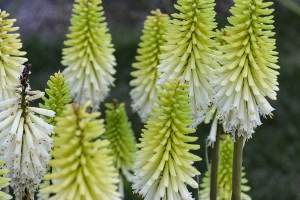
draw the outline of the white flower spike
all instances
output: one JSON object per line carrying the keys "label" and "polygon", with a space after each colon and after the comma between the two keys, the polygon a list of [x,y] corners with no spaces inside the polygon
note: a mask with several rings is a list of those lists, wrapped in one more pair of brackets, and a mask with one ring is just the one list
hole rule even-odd
{"label": "white flower spike", "polygon": [[166,36],[167,44],[161,48],[166,52],[161,55],[162,63],[158,67],[158,71],[162,73],[159,78],[158,84],[161,84],[167,81],[168,78],[172,79],[182,77],[190,89],[191,105],[193,114],[194,122],[193,126],[196,126],[204,120],[208,107],[214,104],[213,96],[214,92],[213,88],[210,84],[210,81],[214,78],[213,69],[220,65],[213,59],[217,53],[213,48],[218,44],[212,39],[215,35],[214,29],[216,28],[217,24],[215,21],[215,13],[214,8],[215,4],[214,0],[181,0],[174,6],[180,13],[173,14],[174,19],[170,21],[170,24]]}
{"label": "white flower spike", "polygon": [[[48,124],[35,114],[44,114],[48,116],[54,116],[55,112],[47,110],[29,107],[30,101],[41,97],[43,93],[38,91],[33,93],[29,91],[28,76],[30,72],[31,65],[27,65],[24,69],[22,74],[20,77],[20,85],[16,86],[14,95],[17,97],[1,102],[0,107],[5,110],[0,113],[1,118],[0,125],[0,145],[2,153],[0,159],[2,159],[6,162],[4,166],[10,170],[7,176],[11,178],[11,185],[14,191],[15,196],[17,200],[22,200],[25,196],[29,199],[34,199],[34,194],[37,187],[46,171],[46,165],[50,158],[49,152],[52,146],[52,140],[48,135],[54,132],[54,127]],[[36,94],[36,96],[31,96],[31,94]]]}
{"label": "white flower spike", "polygon": [[273,114],[271,113],[274,109],[267,100],[266,96],[273,100],[276,100],[276,93],[279,89],[277,79],[278,72],[274,69],[280,69],[276,63],[278,58],[275,50],[275,39],[270,38],[275,34],[271,31],[274,27],[271,13],[274,11],[268,8],[273,2],[262,2],[262,0],[235,0],[235,4],[230,11],[233,15],[227,20],[233,25],[225,28],[227,35],[221,37],[228,43],[217,48],[224,53],[216,58],[223,65],[217,70],[218,74],[218,78],[213,82],[216,86],[215,88],[218,112],[223,123],[224,131],[242,136],[246,139],[250,139],[257,126],[261,125],[260,115],[265,117],[268,115],[272,118]]}

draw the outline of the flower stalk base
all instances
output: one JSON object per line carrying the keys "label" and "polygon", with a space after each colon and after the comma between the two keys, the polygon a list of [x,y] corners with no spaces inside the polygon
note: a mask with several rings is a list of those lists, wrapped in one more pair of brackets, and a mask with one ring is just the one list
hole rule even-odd
{"label": "flower stalk base", "polygon": [[232,181],[232,200],[240,200],[241,198],[241,189],[242,171],[242,160],[243,152],[244,138],[245,137],[241,136],[237,138],[236,139],[234,146],[233,164]]}
{"label": "flower stalk base", "polygon": [[219,161],[220,143],[220,137],[222,129],[222,125],[218,123],[216,135],[216,140],[214,143],[213,150],[212,163],[211,167],[211,171],[210,192],[210,200],[217,200],[217,196],[218,180],[218,169]]}

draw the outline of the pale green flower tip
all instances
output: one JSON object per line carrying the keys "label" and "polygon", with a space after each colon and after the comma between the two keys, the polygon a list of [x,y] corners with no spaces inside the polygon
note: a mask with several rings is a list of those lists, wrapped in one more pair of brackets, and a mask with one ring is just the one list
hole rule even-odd
{"label": "pale green flower tip", "polygon": [[[111,36],[108,32],[107,24],[105,20],[103,9],[101,5],[102,1],[78,1],[74,4],[70,30],[72,32],[66,36],[69,38],[63,43],[67,46],[63,51],[63,57],[62,64],[67,67],[62,73],[68,77],[67,79],[72,89],[71,97],[82,106],[87,100],[92,100],[91,106],[95,112],[95,110],[99,109],[100,104],[108,95],[110,88],[114,86],[114,80],[113,75],[117,72],[114,68],[116,64],[114,54],[113,56],[114,49],[111,43]],[[91,44],[95,44],[92,48]],[[83,69],[84,73],[80,73]],[[83,30],[78,32],[78,29]],[[77,76],[79,72],[81,75]],[[79,38],[85,38],[83,39],[77,39]]]}
{"label": "pale green flower tip", "polygon": [[166,39],[162,36],[166,34],[169,21],[169,16],[160,12],[161,11],[157,9],[156,11],[151,11],[151,15],[147,16],[147,19],[145,20],[143,30],[142,29],[143,34],[141,37],[141,41],[137,50],[136,62],[132,64],[132,67],[137,69],[130,74],[135,78],[129,83],[133,88],[130,93],[131,97],[133,101],[131,105],[133,111],[138,112],[139,116],[144,124],[149,116],[149,115],[154,104],[154,100],[157,96],[158,87],[156,84],[159,74],[157,70],[157,65],[161,64],[160,54],[164,52],[162,46],[166,44]]}
{"label": "pale green flower tip", "polygon": [[55,75],[50,76],[50,80],[48,80],[47,84],[50,88],[45,90],[48,96],[48,98],[44,97],[43,96],[44,104],[39,104],[39,107],[54,111],[56,113],[55,116],[49,118],[45,118],[45,121],[53,125],[55,125],[56,121],[55,117],[62,116],[62,112],[64,109],[66,104],[70,103],[72,101],[71,96],[71,90],[68,86],[68,82],[66,82],[66,76],[63,76],[63,75],[60,71],[54,74]]}
{"label": "pale green flower tip", "polygon": [[[59,198],[64,195],[66,199],[74,199],[76,195],[81,198],[97,199],[101,192],[103,199],[111,199],[120,200],[120,194],[117,192],[118,174],[113,166],[113,158],[108,154],[112,151],[108,147],[110,143],[108,140],[99,139],[105,130],[103,120],[95,119],[101,114],[98,112],[88,113],[87,110],[92,101],[88,101],[80,107],[78,103],[74,103],[66,105],[66,109],[63,111],[64,117],[57,117],[56,134],[54,137],[54,143],[55,147],[52,153],[54,159],[49,162],[50,165],[55,168],[60,168],[64,169],[45,176],[45,180],[55,179],[59,179],[63,180],[40,190],[42,195],[52,193],[56,193],[54,198]],[[84,191],[75,189],[79,187],[85,187]],[[103,182],[107,183],[103,188]],[[70,187],[72,192],[68,191]],[[87,179],[91,182],[86,182]]]}
{"label": "pale green flower tip", "polygon": [[114,162],[114,166],[124,175],[128,181],[133,182],[132,178],[133,176],[130,171],[134,171],[133,166],[134,161],[135,163],[135,159],[137,148],[133,130],[132,129],[125,110],[125,104],[123,103],[119,104],[115,98],[112,103],[105,103],[106,111],[106,132],[104,137],[110,142],[109,148],[112,150],[110,154],[113,158]]}

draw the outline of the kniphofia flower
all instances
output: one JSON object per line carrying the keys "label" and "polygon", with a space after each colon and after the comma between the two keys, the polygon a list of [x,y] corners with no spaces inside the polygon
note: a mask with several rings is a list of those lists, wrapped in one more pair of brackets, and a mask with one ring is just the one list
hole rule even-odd
{"label": "kniphofia flower", "polygon": [[133,182],[133,165],[136,159],[135,158],[137,150],[135,137],[130,123],[126,114],[124,102],[118,105],[117,100],[114,100],[113,103],[109,103],[105,104],[106,109],[105,114],[106,112],[106,132],[104,138],[111,142],[108,147],[111,149],[110,155],[113,157],[113,162],[120,177],[119,190],[122,196],[124,196],[123,175],[128,181]]}
{"label": "kniphofia flower", "polygon": [[224,53],[216,59],[223,65],[217,70],[218,74],[218,78],[214,81],[216,94],[218,111],[225,131],[244,136],[246,138],[250,138],[256,127],[261,125],[260,115],[265,117],[268,115],[272,118],[273,114],[271,113],[274,109],[267,100],[266,96],[275,101],[278,88],[277,76],[279,73],[274,69],[280,69],[276,63],[278,58],[275,49],[275,39],[271,38],[274,36],[272,15],[273,9],[267,8],[274,3],[270,2],[262,2],[262,0],[236,0],[235,4],[231,10],[232,16],[227,19],[231,25],[224,29],[229,34],[222,37],[228,44],[218,47],[218,49]]}
{"label": "kniphofia flower", "polygon": [[[67,77],[62,75],[62,73],[59,72],[54,74],[54,76],[50,76],[50,80],[48,80],[47,84],[49,88],[45,90],[46,93],[48,97],[42,97],[44,104],[39,104],[40,107],[45,109],[52,110],[56,113],[55,117],[59,117],[63,116],[63,115],[62,111],[65,109],[65,105],[71,102],[72,101],[71,96],[71,89],[67,86],[69,86],[69,84],[66,80]],[[56,123],[55,118],[46,118],[45,121],[50,124],[55,125]]]}
{"label": "kniphofia flower", "polygon": [[111,40],[111,36],[108,32],[108,30],[104,15],[103,7],[101,6],[102,0],[75,0],[71,21],[70,34],[66,34],[68,39],[64,43],[67,47],[63,49],[63,59],[62,64],[67,67],[63,72],[64,75],[69,77],[67,79],[72,89],[72,96],[74,100],[82,105],[87,101],[91,99],[91,107],[95,110],[99,108],[99,104],[108,94],[111,85],[113,85],[114,78],[112,76],[115,72],[114,66],[116,65],[115,58],[113,54],[114,50]]}
{"label": "kniphofia flower", "polygon": [[167,52],[161,55],[162,64],[158,66],[159,72],[161,72],[158,83],[160,84],[166,82],[168,78],[172,79],[177,78],[182,76],[185,81],[189,86],[190,90],[189,94],[191,98],[191,103],[193,115],[195,121],[194,126],[200,123],[205,119],[206,110],[213,102],[213,96],[214,92],[210,82],[214,75],[211,71],[219,64],[212,59],[216,53],[212,48],[217,45],[213,38],[215,34],[214,30],[217,25],[215,21],[214,0],[209,0],[205,1],[199,0],[183,0],[174,5],[175,7],[180,13],[171,14],[174,18],[170,23],[166,36],[167,44],[161,48]]}
{"label": "kniphofia flower", "polygon": [[[43,119],[48,123],[54,126],[56,125],[56,118],[58,117],[62,117],[64,116],[63,111],[65,109],[65,105],[71,102],[72,101],[71,96],[71,90],[68,86],[68,82],[66,80],[67,77],[63,76],[60,72],[54,74],[54,76],[50,76],[50,80],[48,80],[47,84],[49,88],[45,90],[47,95],[48,95],[48,98],[44,96],[44,97],[41,98],[44,100],[44,104],[39,104],[40,107],[43,108],[50,110],[52,110],[57,114],[53,117],[44,117]],[[49,181],[43,180],[39,186],[39,190],[46,187],[52,184],[56,180]],[[43,194],[39,192],[37,196],[39,200],[48,200],[49,198],[49,194]],[[60,171],[60,169],[54,168],[53,168],[48,165],[47,170],[48,174],[54,171]]]}
{"label": "kniphofia flower", "polygon": [[5,90],[5,85],[17,85],[19,82],[18,76],[19,77],[24,67],[23,63],[27,61],[27,58],[21,57],[27,53],[19,50],[22,46],[21,40],[17,38],[21,35],[16,33],[10,33],[20,29],[17,27],[13,27],[13,23],[17,20],[15,19],[5,19],[10,15],[5,11],[0,11],[0,101],[9,99],[14,97],[13,93],[9,90]]}
{"label": "kniphofia flower", "polygon": [[135,172],[134,183],[132,187],[135,191],[144,196],[146,200],[158,200],[163,199],[184,200],[188,200],[192,199],[191,195],[187,188],[187,184],[194,188],[198,188],[198,183],[192,178],[200,173],[191,165],[196,161],[202,160],[201,158],[191,153],[190,150],[196,150],[200,148],[197,144],[188,144],[197,140],[197,137],[187,135],[196,131],[190,127],[193,122],[192,113],[190,106],[189,88],[185,83],[180,83],[178,79],[173,80],[169,79],[158,91],[158,97],[156,100],[157,105],[153,107],[153,111],[148,119],[140,139],[141,143],[137,144],[141,151],[138,151],[137,160],[134,166]]}
{"label": "kniphofia flower", "polygon": [[157,90],[158,71],[157,66],[162,63],[159,55],[163,52],[161,46],[166,44],[166,41],[163,36],[166,34],[169,20],[169,16],[166,14],[162,14],[159,9],[151,12],[152,15],[148,16],[144,24],[143,34],[137,51],[138,55],[136,58],[137,62],[132,65],[136,70],[130,74],[135,78],[129,84],[134,87],[131,91],[130,94],[133,101],[132,105],[131,105],[134,111],[137,111],[143,123],[145,123],[154,104],[154,100],[157,96]]}
{"label": "kniphofia flower", "polygon": [[53,193],[54,195],[49,200],[74,199],[84,200],[87,199],[116,200],[120,200],[120,195],[117,191],[118,175],[113,164],[113,158],[109,156],[110,150],[108,147],[110,141],[99,139],[99,138],[105,131],[103,119],[95,119],[100,116],[99,112],[88,113],[86,110],[90,105],[90,100],[81,107],[76,103],[68,104],[63,112],[65,116],[56,118],[57,122],[55,130],[54,141],[54,149],[51,153],[54,158],[48,163],[54,168],[60,168],[63,170],[44,175],[45,180],[55,179],[58,181],[50,186],[39,190],[43,194]]}
{"label": "kniphofia flower", "polygon": [[10,170],[7,176],[12,179],[10,184],[14,191],[15,196],[17,200],[22,200],[25,195],[27,198],[34,199],[34,194],[37,187],[46,171],[46,166],[50,158],[49,152],[52,146],[52,139],[48,136],[54,132],[54,127],[43,121],[38,115],[43,115],[49,117],[54,117],[55,112],[41,108],[30,107],[29,105],[31,101],[42,97],[45,93],[38,91],[30,91],[29,89],[28,76],[30,72],[31,65],[27,65],[24,69],[20,78],[20,84],[16,86],[6,86],[16,97],[0,102],[0,109],[2,110],[0,113],[0,145],[2,153],[1,158],[6,162],[4,166]]}

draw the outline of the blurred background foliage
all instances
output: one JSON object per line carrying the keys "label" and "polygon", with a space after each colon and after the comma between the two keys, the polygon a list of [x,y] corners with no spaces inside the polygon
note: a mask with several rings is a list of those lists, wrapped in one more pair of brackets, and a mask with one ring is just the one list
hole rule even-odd
{"label": "blurred background foliage", "polygon": [[[278,100],[270,103],[276,108],[273,120],[262,119],[263,124],[246,144],[244,150],[244,164],[247,179],[251,188],[249,195],[255,200],[259,199],[270,200],[300,199],[300,124],[298,120],[300,115],[300,23],[299,0],[279,0],[274,2],[274,10],[275,28],[280,68]],[[23,46],[22,50],[26,51],[29,62],[33,64],[33,68],[30,81],[32,89],[44,90],[49,76],[65,68],[60,64],[61,58],[61,50],[64,46],[65,34],[69,33],[68,28],[70,24],[69,20],[71,16],[73,0],[0,0],[0,9],[5,10],[10,14],[10,18],[17,18],[15,26],[19,26]],[[136,113],[132,113],[130,106],[131,100],[129,94],[130,89],[129,82],[132,78],[129,73],[134,69],[130,66],[135,60],[136,51],[140,39],[143,23],[150,11],[159,8],[163,12],[170,14],[175,12],[173,5],[177,1],[171,0],[104,0],[103,5],[109,29],[116,49],[115,54],[117,61],[115,87],[111,89],[110,95],[105,102],[110,102],[115,97],[121,102],[125,102],[128,115],[135,133],[138,138],[143,126]],[[205,157],[205,140],[209,132],[210,125],[201,124],[196,131],[201,147],[198,153],[204,160],[195,164],[201,173],[200,182],[206,170]],[[233,4],[233,0],[216,0],[216,7],[218,28],[222,28],[228,25],[227,18],[230,14],[229,9]],[[126,183],[126,200],[142,199],[135,194],[132,194],[130,183]],[[102,117],[104,117],[104,102],[101,106]]]}

